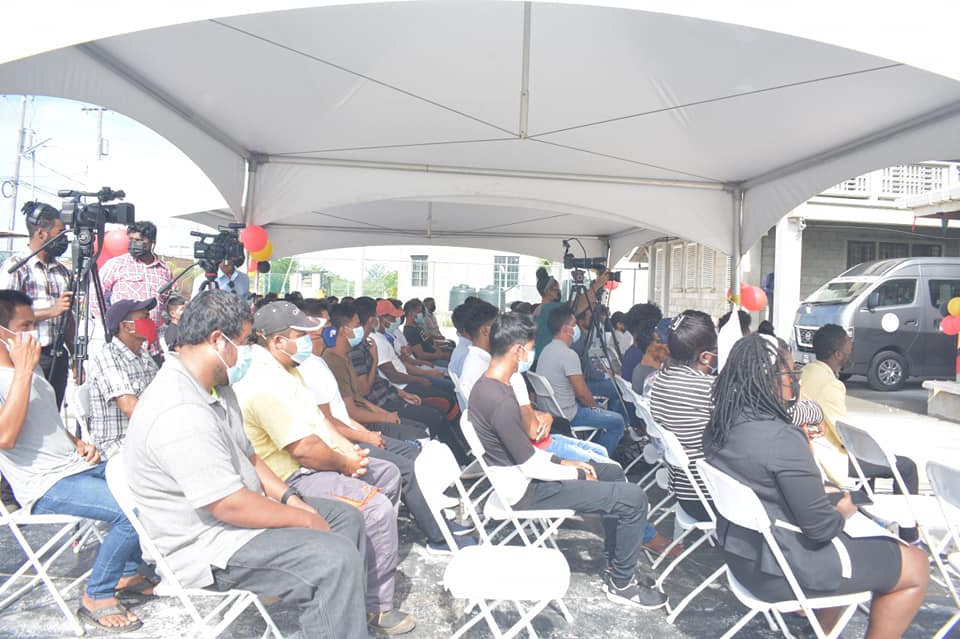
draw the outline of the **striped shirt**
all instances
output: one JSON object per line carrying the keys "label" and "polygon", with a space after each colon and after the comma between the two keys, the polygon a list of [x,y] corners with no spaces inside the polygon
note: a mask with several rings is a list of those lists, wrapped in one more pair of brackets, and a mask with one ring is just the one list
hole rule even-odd
{"label": "striped shirt", "polygon": [[[44,263],[35,255],[13,273],[8,273],[9,269],[26,255],[17,253],[5,260],[0,268],[0,289],[10,289],[22,292],[29,296],[33,301],[34,310],[46,309],[52,307],[64,292],[71,290],[71,271],[63,264],[56,260],[50,263]],[[37,323],[40,345],[45,347],[53,343],[59,321],[63,316]]]}
{"label": "striped shirt", "polygon": [[[704,458],[702,438],[713,412],[712,391],[715,377],[684,365],[675,365],[662,369],[655,378],[649,391],[651,414],[659,426],[675,433],[690,460],[690,468],[705,496],[709,494],[695,467],[696,460]],[[677,498],[683,500],[697,501],[698,497],[682,470],[670,467],[670,484]]]}

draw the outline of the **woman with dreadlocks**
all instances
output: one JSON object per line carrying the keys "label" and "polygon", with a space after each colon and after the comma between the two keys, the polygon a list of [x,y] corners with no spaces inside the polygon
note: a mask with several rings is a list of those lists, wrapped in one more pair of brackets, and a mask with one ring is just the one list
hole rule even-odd
{"label": "woman with dreadlocks", "polygon": [[[843,532],[845,521],[858,510],[846,492],[835,506],[830,502],[804,433],[791,423],[790,409],[799,397],[799,386],[791,357],[770,336],[752,335],[737,341],[714,387],[714,415],[703,438],[707,461],[747,485],[757,494],[771,519],[784,521],[800,528],[800,534],[776,527],[776,538],[807,597],[820,597],[866,591],[874,592],[866,638],[875,639],[901,637],[922,603],[929,578],[929,562],[924,552],[886,537],[852,538]],[[717,531],[730,572],[748,589],[763,600],[774,601],[795,598],[767,545],[759,534],[720,519]],[[852,571],[849,577],[843,577],[840,558],[832,542],[837,537],[850,556]],[[817,616],[826,632],[831,630],[839,617],[840,609],[817,610]]]}

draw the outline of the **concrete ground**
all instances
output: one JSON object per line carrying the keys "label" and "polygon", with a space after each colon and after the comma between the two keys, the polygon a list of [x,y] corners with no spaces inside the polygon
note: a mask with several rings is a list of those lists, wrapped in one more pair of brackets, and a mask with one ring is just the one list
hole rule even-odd
{"label": "concrete ground", "polygon": [[855,376],[846,381],[847,392],[849,396],[873,402],[887,406],[923,415],[927,415],[927,399],[928,391],[922,388],[922,382],[918,380],[909,380],[901,390],[891,392],[877,391],[870,388],[865,377]]}
{"label": "concrete ground", "polygon": [[[600,590],[600,575],[604,563],[597,519],[569,521],[562,529],[558,541],[571,567],[572,579],[565,601],[575,619],[568,625],[554,607],[548,608],[532,622],[540,636],[556,638],[601,637],[608,639],[662,637],[674,639],[719,637],[746,611],[727,590],[722,580],[701,594],[672,626],[665,621],[664,611],[644,612],[626,609],[608,602]],[[427,554],[420,543],[421,536],[409,518],[400,518],[401,561],[397,574],[397,601],[400,608],[413,614],[419,622],[410,639],[449,637],[465,620],[462,601],[453,600],[441,585],[447,558]],[[914,457],[921,467],[928,458],[960,459],[960,426],[850,398],[851,419],[870,428],[883,443]],[[72,632],[47,593],[39,587],[0,613],[0,638],[42,639],[68,637]],[[190,627],[180,605],[171,599],[158,599],[135,608],[145,621],[143,629],[128,636],[143,638],[186,637]],[[672,574],[665,587],[674,604],[721,564],[719,551],[707,547],[699,549]],[[954,611],[946,590],[932,584],[924,605],[905,637],[918,639],[931,637]],[[67,553],[51,569],[62,585],[91,566],[94,549],[85,549],[78,555]],[[9,531],[0,531],[0,579],[15,569],[23,558]],[[248,611],[222,636],[240,639],[259,637],[265,627],[254,611]],[[296,631],[297,612],[284,604],[271,604],[268,610],[287,637]],[[745,639],[777,637],[760,618],[751,621],[737,636]],[[805,620],[789,614],[788,625],[796,637],[814,637]],[[857,612],[843,636],[864,636],[867,616]],[[503,627],[513,624],[517,613],[504,609],[494,613]],[[482,622],[465,635],[472,638],[493,636]],[[46,533],[42,527],[28,530],[28,537],[36,544]],[[648,560],[641,560],[640,572],[650,575]],[[668,520],[659,528],[669,535],[673,525]],[[72,592],[67,601],[75,607],[78,595]],[[91,628],[89,635],[100,634]]]}

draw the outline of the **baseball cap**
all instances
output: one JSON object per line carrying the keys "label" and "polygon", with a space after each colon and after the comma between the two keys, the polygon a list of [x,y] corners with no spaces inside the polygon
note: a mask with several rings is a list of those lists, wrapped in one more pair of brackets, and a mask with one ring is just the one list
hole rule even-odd
{"label": "baseball cap", "polygon": [[278,301],[266,305],[260,308],[254,316],[253,331],[258,334],[269,335],[292,328],[292,329],[309,332],[321,329],[321,324],[309,317],[293,303],[284,301]]}
{"label": "baseball cap", "polygon": [[394,317],[399,317],[403,315],[403,312],[395,307],[389,300],[384,299],[377,302],[376,309],[376,314],[378,317],[388,315]]}
{"label": "baseball cap", "polygon": [[154,297],[144,300],[120,300],[112,304],[108,310],[105,318],[107,330],[114,335],[119,332],[119,325],[130,313],[141,310],[151,310],[157,305],[157,301]]}

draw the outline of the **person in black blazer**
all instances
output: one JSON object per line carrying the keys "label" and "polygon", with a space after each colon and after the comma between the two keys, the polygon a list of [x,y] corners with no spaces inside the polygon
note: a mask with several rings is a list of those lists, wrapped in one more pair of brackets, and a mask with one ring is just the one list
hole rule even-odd
{"label": "person in black blazer", "polygon": [[[737,341],[714,387],[715,412],[703,436],[706,461],[755,490],[772,521],[780,520],[800,528],[801,534],[776,526],[773,533],[807,597],[817,597],[866,591],[874,592],[867,639],[900,637],[922,604],[930,574],[926,553],[887,537],[853,538],[843,532],[845,521],[857,511],[848,493],[842,493],[835,507],[827,493],[803,431],[791,424],[789,410],[799,396],[798,376],[789,353],[778,347],[776,340],[762,335],[752,335]],[[762,535],[720,519],[717,531],[729,569],[743,585],[763,600],[772,601],[795,598]],[[839,555],[833,540],[839,540],[851,558],[852,573],[848,579],[842,576]],[[816,612],[822,626],[828,633],[837,621],[840,609],[827,609]]]}

